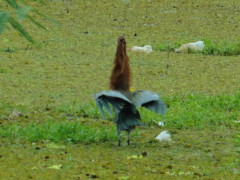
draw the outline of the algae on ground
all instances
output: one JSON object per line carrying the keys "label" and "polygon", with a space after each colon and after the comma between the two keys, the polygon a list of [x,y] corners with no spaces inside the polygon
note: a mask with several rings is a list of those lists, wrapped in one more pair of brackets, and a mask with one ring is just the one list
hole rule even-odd
{"label": "algae on ground", "polygon": [[[239,2],[234,0],[226,1],[215,1],[197,0],[193,2],[184,0],[180,1],[146,1],[140,0],[122,1],[118,0],[108,1],[49,1],[46,7],[39,4],[37,8],[51,17],[60,21],[60,27],[51,24],[44,20],[40,20],[50,31],[42,31],[29,22],[24,21],[23,25],[39,44],[36,48],[10,29],[0,36],[0,49],[9,49],[5,52],[0,50],[0,126],[16,124],[22,126],[27,126],[32,122],[43,124],[48,121],[60,122],[65,121],[70,123],[75,120],[90,127],[98,127],[99,122],[95,122],[96,111],[88,111],[93,116],[83,117],[84,112],[77,114],[74,108],[92,102],[94,93],[108,89],[108,82],[114,58],[117,38],[121,35],[125,35],[129,47],[136,45],[140,46],[148,44],[154,46],[161,42],[174,42],[178,41],[191,42],[206,38],[212,40],[225,40],[233,43],[239,36],[238,28],[240,24],[239,8]],[[132,145],[118,148],[115,141],[70,144],[64,143],[65,149],[52,149],[47,146],[48,142],[42,141],[32,143],[20,139],[10,140],[6,138],[1,138],[0,151],[0,174],[3,179],[56,179],[86,179],[90,178],[109,179],[160,179],[195,179],[199,178],[208,179],[219,179],[223,178],[236,179],[239,175],[239,154],[235,149],[234,139],[239,131],[237,123],[227,127],[214,125],[214,121],[211,127],[199,130],[194,128],[177,129],[173,127],[168,129],[173,137],[173,143],[167,144],[158,143],[153,139],[166,128],[151,126],[142,129],[134,136]],[[170,53],[170,67],[166,70],[167,52],[154,51],[149,55],[129,52],[130,61],[132,70],[132,85],[134,89],[148,89],[160,93],[163,98],[170,99],[176,97],[184,97],[194,95],[207,96],[228,94],[233,94],[240,90],[239,56],[207,56],[199,54],[178,54]],[[7,117],[15,109],[21,111],[23,116],[12,118]],[[147,155],[143,158],[133,159],[128,157],[143,155]],[[104,121],[103,125],[107,128],[115,126]],[[58,169],[48,169],[57,165]],[[35,6],[35,2],[31,1],[30,5]],[[67,108],[63,105],[69,105],[73,107]]]}

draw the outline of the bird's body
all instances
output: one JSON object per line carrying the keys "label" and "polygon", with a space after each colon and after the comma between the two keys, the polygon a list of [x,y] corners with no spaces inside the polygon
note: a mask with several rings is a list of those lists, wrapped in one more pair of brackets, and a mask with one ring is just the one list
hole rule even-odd
{"label": "bird's body", "polygon": [[[164,114],[166,110],[166,107],[164,103],[157,94],[150,91],[135,91],[131,92],[130,87],[131,73],[129,63],[129,59],[126,53],[126,40],[122,36],[118,40],[118,45],[114,62],[114,65],[110,79],[110,88],[111,90],[99,92],[95,96],[96,103],[99,108],[104,118],[105,117],[104,110],[105,108],[111,114],[113,109],[116,115],[116,119],[117,133],[119,138],[118,143],[119,147],[121,143],[120,138],[120,132],[125,130],[128,134],[128,139],[127,143],[130,144],[130,132],[137,126],[141,126],[145,125],[139,120],[141,119],[139,111],[138,112],[137,107],[141,106],[149,109],[150,110],[154,111],[159,114]],[[113,106],[111,109],[109,105]]]}

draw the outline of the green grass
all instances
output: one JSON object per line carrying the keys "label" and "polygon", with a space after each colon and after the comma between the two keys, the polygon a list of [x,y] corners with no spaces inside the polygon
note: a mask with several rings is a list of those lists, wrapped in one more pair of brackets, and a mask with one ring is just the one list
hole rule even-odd
{"label": "green grass", "polygon": [[[50,120],[46,120],[44,124],[32,123],[25,125],[21,125],[9,124],[0,126],[0,136],[15,139],[24,139],[30,141],[49,140],[55,142],[63,141],[64,142],[96,142],[116,140],[116,132],[115,128],[102,125],[96,127],[91,125],[91,123],[99,122],[102,118],[95,103],[81,105],[73,104],[64,105],[54,108],[51,110],[53,114],[63,118],[59,121],[54,120],[54,118]],[[210,96],[202,95],[198,95],[178,96],[168,97],[164,99],[166,103],[169,107],[166,115],[162,116],[140,107],[140,112],[143,122],[148,125],[155,125],[160,121],[164,122],[167,128],[176,129],[198,129],[209,128],[214,129],[222,126],[231,127],[238,125],[234,122],[239,120],[240,98],[240,90],[234,94]],[[1,104],[1,109],[8,113],[16,107],[11,107],[6,104]],[[81,121],[73,121],[80,118],[87,119],[89,126],[81,124]],[[109,117],[108,119],[114,121],[114,117]],[[237,141],[239,143],[239,135]]]}
{"label": "green grass", "polygon": [[59,113],[63,113],[70,116],[75,117],[79,117],[95,119],[100,119],[101,117],[100,113],[95,104],[95,103],[92,102],[92,103],[80,105],[74,104],[76,103],[70,104],[61,105],[61,106],[57,108],[57,112]]}
{"label": "green grass", "polygon": [[240,133],[238,133],[234,139],[234,144],[235,142],[237,149],[238,147],[238,151],[240,154]]}
{"label": "green grass", "polygon": [[[211,96],[201,95],[194,94],[186,96],[181,96],[165,97],[164,100],[169,107],[166,115],[161,116],[144,108],[139,108],[141,116],[143,122],[149,125],[153,125],[161,121],[165,122],[166,126],[169,127],[181,129],[184,128],[194,128],[201,129],[206,127],[225,126],[231,126],[235,120],[239,119],[240,100],[240,90],[234,94],[220,95]],[[66,116],[76,118],[80,117],[94,119],[98,120],[102,119],[101,115],[95,103],[90,103],[82,105],[73,104],[63,105],[57,109],[57,113],[62,113]],[[107,119],[113,120],[114,116],[108,116]]]}
{"label": "green grass", "polygon": [[189,95],[186,97],[172,97],[169,101],[170,107],[167,113],[166,118],[166,126],[173,127],[181,129],[184,128],[195,128],[200,129],[208,127],[213,128],[220,126],[234,126],[233,122],[239,118],[240,100],[240,94],[239,92],[229,95],[206,96],[202,95]]}
{"label": "green grass", "polygon": [[203,51],[202,53],[206,55],[220,55],[227,56],[236,55],[240,55],[240,41],[233,42],[223,41],[214,41],[205,39],[204,41],[206,46]]}
{"label": "green grass", "polygon": [[[235,42],[223,41],[225,40],[219,41],[207,39],[203,39],[205,46],[204,50],[197,53],[201,53],[205,55],[214,55],[229,56],[240,55],[240,40],[239,40]],[[168,43],[165,42],[157,44],[155,47],[156,50],[164,51],[168,51],[168,47],[169,49],[169,50],[174,52],[175,49],[180,47],[183,44],[185,44],[189,42],[179,41],[178,42],[174,42]]]}
{"label": "green grass", "polygon": [[70,142],[74,143],[81,142],[99,142],[113,140],[117,140],[116,132],[114,128],[108,128],[104,127],[94,128],[82,125],[78,122],[64,122],[60,123],[52,121],[48,121],[47,123],[42,124],[32,123],[28,125],[22,126],[24,125],[7,125],[0,127],[0,137],[5,137],[17,140],[18,139],[22,139],[33,142],[33,141],[46,140],[57,142],[63,141],[64,142]]}
{"label": "green grass", "polygon": [[168,51],[168,47],[170,51],[174,52],[175,49],[178,48],[183,44],[185,44],[182,40],[180,43],[180,41],[178,42],[167,42],[169,43],[165,42],[162,42],[158,44],[154,47],[155,50],[164,51]]}
{"label": "green grass", "polygon": [[10,115],[13,110],[17,110],[21,112],[22,113],[26,113],[26,110],[24,106],[20,105],[15,105],[5,102],[1,101],[3,102],[0,102],[0,120],[6,118]]}
{"label": "green grass", "polygon": [[148,124],[155,124],[160,121],[165,122],[165,125],[170,128],[185,129],[189,128],[200,129],[208,127],[213,128],[220,126],[234,126],[233,122],[239,119],[240,99],[240,92],[234,94],[222,95],[211,96],[201,95],[194,95],[194,94],[186,96],[175,96],[166,98],[165,101],[169,107],[167,112],[165,116],[160,116],[154,113],[144,109],[141,109],[141,113],[143,121]]}

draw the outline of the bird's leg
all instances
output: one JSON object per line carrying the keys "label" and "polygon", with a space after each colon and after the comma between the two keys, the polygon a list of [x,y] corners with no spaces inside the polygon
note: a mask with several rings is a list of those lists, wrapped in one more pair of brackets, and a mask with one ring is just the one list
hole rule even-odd
{"label": "bird's leg", "polygon": [[121,145],[120,132],[117,133],[118,137],[118,146],[120,146]]}
{"label": "bird's leg", "polygon": [[128,135],[127,143],[129,146],[130,142],[130,131],[127,131]]}

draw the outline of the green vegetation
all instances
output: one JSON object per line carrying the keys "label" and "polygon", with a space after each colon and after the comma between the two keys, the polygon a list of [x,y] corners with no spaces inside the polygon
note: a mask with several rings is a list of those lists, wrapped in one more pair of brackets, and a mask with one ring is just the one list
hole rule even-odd
{"label": "green vegetation", "polygon": [[[185,97],[177,97],[177,96],[166,98],[169,109],[166,115],[162,116],[143,108],[140,109],[142,120],[146,125],[157,125],[158,122],[164,122],[166,127],[174,129],[189,129],[187,128],[198,129],[209,128],[214,129],[217,127],[233,127],[237,125],[235,121],[237,121],[239,117],[240,101],[240,91],[234,94],[210,96],[194,95],[189,95]],[[43,124],[33,123],[24,126],[12,124],[10,125],[0,126],[0,137],[6,137],[12,139],[23,139],[31,141],[47,140],[55,142],[71,142],[75,143],[82,142],[98,142],[116,140],[116,133],[114,128],[106,129],[104,126],[100,125],[102,127],[92,127],[81,124],[81,120],[73,122],[73,119],[85,118],[86,119],[92,119],[88,122],[96,122],[102,119],[102,118],[95,104],[91,102],[91,104],[78,105],[74,104],[63,105],[51,110],[55,117],[59,117],[61,121],[55,121],[54,119],[48,120]],[[6,118],[8,113],[17,108],[10,107],[4,104],[1,104],[2,113],[0,115]],[[114,116],[108,116],[108,119],[114,121]],[[18,106],[18,110],[22,109]]]}
{"label": "green vegetation", "polygon": [[58,113],[63,113],[68,116],[77,117],[89,118],[94,119],[100,119],[101,117],[100,113],[95,103],[88,103],[90,104],[85,104],[81,105],[73,104],[62,105],[56,109]]}
{"label": "green vegetation", "polygon": [[186,128],[200,128],[198,129],[207,128],[214,128],[222,126],[226,126],[228,127],[235,126],[234,122],[239,118],[240,100],[240,92],[234,94],[228,95],[207,96],[195,95],[190,95],[186,97],[181,98],[177,97],[172,97],[170,106],[169,111],[166,116],[166,124],[170,127],[181,128],[179,129]]}
{"label": "green vegetation", "polygon": [[229,56],[234,55],[240,55],[240,41],[232,42],[224,41],[220,41],[204,40],[206,46],[203,51],[202,53],[206,55],[212,55],[210,54],[217,55]]}
{"label": "green vegetation", "polygon": [[29,141],[34,141],[47,140],[55,142],[74,142],[72,143],[85,142],[90,143],[116,140],[117,138],[116,133],[114,128],[106,130],[106,127],[97,127],[93,128],[86,126],[82,125],[78,122],[65,122],[57,123],[52,120],[44,124],[31,123],[30,125],[20,126],[22,125],[10,125],[4,126],[0,128],[0,137],[6,137],[10,139],[18,140],[19,139],[23,139]]}
{"label": "green vegetation", "polygon": [[[143,108],[140,108],[140,112],[142,117],[142,121],[148,125],[156,125],[160,121],[165,121],[165,126],[173,128],[184,129],[188,128],[199,129],[210,127],[214,128],[218,126],[230,126],[234,125],[234,121],[238,119],[240,106],[240,91],[233,94],[210,96],[193,94],[186,96],[175,96],[163,98],[169,107],[166,115],[162,116]],[[69,116],[77,118],[81,117],[99,120],[102,118],[94,102],[90,104],[78,105],[63,105],[56,110],[61,113],[65,112],[65,116]],[[114,118],[112,116],[108,116],[109,120]]]}
{"label": "green vegetation", "polygon": [[[201,53],[205,55],[214,55],[229,56],[240,55],[240,41],[232,42],[221,40],[213,40],[205,39],[205,38],[201,40],[203,40],[205,44],[204,50],[196,53]],[[174,52],[174,50],[178,48],[183,44],[185,44],[189,42],[180,41],[178,42],[164,43],[160,43],[155,46],[156,51],[157,50],[164,51],[168,51],[168,47],[170,51]]]}
{"label": "green vegetation", "polygon": [[[235,143],[237,148],[239,148],[237,150],[239,154],[240,152],[240,147],[239,149],[240,145],[240,134],[239,132],[234,140]],[[238,121],[238,123],[239,123],[239,122]]]}
{"label": "green vegetation", "polygon": [[175,49],[178,48],[183,44],[186,44],[183,42],[170,42],[172,43],[168,42],[160,42],[162,43],[158,43],[154,48],[156,50],[163,51],[167,51],[169,50],[170,52],[174,52]]}

